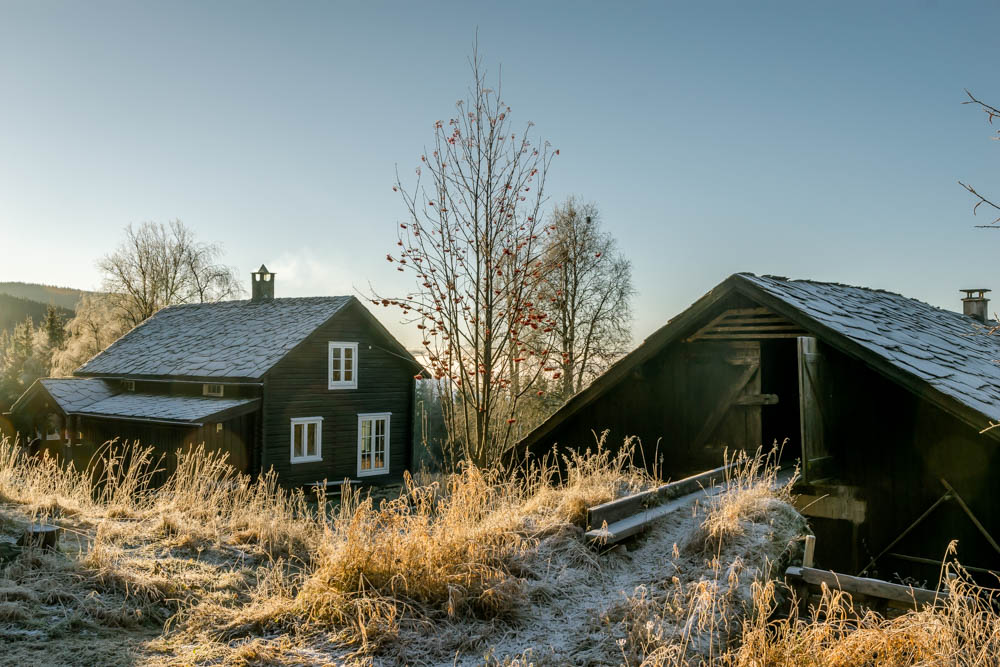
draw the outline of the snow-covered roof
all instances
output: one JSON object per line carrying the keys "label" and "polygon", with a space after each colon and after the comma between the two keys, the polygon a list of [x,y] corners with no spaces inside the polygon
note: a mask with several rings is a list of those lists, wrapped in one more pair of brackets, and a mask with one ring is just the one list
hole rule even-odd
{"label": "snow-covered roof", "polygon": [[231,414],[243,406],[249,409],[259,401],[255,398],[230,399],[195,396],[177,396],[123,392],[88,406],[77,413],[82,415],[127,418],[135,418],[188,423],[203,421],[224,412]]}
{"label": "snow-covered roof", "polygon": [[212,379],[219,378],[258,379],[317,328],[355,299],[350,296],[285,298],[259,302],[247,300],[173,306],[163,309],[119,339],[76,371],[76,375],[121,377],[136,376],[152,377],[163,376]]}
{"label": "snow-covered roof", "polygon": [[970,317],[891,292],[847,285],[800,280],[789,280],[743,273],[737,276],[764,291],[815,321],[852,340],[901,370],[924,381],[937,390],[994,420],[1000,420],[1000,334],[990,335],[989,329]]}

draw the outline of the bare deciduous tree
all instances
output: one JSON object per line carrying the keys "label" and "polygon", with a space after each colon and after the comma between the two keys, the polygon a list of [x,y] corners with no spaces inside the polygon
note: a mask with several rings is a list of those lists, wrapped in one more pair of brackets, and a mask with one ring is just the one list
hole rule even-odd
{"label": "bare deciduous tree", "polygon": [[[995,118],[1000,120],[1000,110],[979,100],[966,89],[966,93],[969,99],[962,104],[970,104],[978,106],[987,116],[988,122],[992,125]],[[974,196],[977,200],[973,210],[974,215],[983,204],[996,211],[1000,211],[1000,205],[982,195],[973,187],[960,181],[959,184]],[[979,225],[979,227],[996,229],[1000,229],[997,223],[1000,222],[1000,216],[992,221],[989,225]],[[998,130],[998,136],[993,138],[1000,140],[1000,130]]]}
{"label": "bare deciduous tree", "polygon": [[197,242],[192,231],[179,221],[174,221],[169,224],[146,222],[136,227],[129,225],[125,230],[125,239],[116,250],[99,261],[98,266],[104,274],[104,286],[112,302],[129,328],[137,325],[165,306],[183,303],[219,301],[240,295],[242,290],[233,269],[218,262],[222,253],[220,245]]}
{"label": "bare deciduous tree", "polygon": [[615,239],[601,228],[601,218],[596,206],[571,197],[553,211],[550,237],[547,249],[548,262],[554,269],[547,274],[546,293],[555,322],[556,348],[559,356],[562,398],[569,398],[602,372],[615,360],[627,351],[631,336],[631,299],[634,294],[631,276],[631,263],[619,252]]}
{"label": "bare deciduous tree", "polygon": [[[530,387],[531,379],[546,371],[554,329],[541,295],[546,273],[544,243],[549,230],[540,216],[547,170],[558,151],[531,138],[531,123],[519,131],[511,128],[511,109],[502,101],[499,82],[496,91],[487,87],[481,62],[475,52],[470,60],[474,81],[466,99],[458,101],[456,118],[435,122],[433,148],[421,157],[414,186],[407,191],[398,175],[394,189],[401,194],[410,219],[399,225],[397,251],[386,259],[415,277],[415,290],[404,297],[375,299],[377,304],[398,307],[421,332],[431,372],[442,384],[443,408],[450,444],[459,456],[480,465],[491,465],[511,442],[519,400]],[[526,382],[514,384],[514,376],[526,376]]]}

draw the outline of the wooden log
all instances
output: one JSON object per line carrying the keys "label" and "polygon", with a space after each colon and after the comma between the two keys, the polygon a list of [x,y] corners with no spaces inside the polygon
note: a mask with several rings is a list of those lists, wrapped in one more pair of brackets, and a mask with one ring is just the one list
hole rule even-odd
{"label": "wooden log", "polygon": [[808,567],[793,567],[786,569],[786,579],[799,580],[815,586],[825,584],[830,588],[834,588],[853,594],[858,594],[911,604],[932,604],[948,597],[948,593],[901,585],[875,579],[854,576]]}
{"label": "wooden log", "polygon": [[31,524],[24,532],[17,542],[17,546],[24,547],[49,549],[50,550],[57,550],[58,546],[58,540],[62,529],[60,527],[46,524]]}

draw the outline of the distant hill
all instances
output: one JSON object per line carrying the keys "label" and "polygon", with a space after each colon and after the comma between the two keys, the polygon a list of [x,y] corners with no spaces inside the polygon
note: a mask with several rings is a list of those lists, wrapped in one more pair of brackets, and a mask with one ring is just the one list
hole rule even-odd
{"label": "distant hill", "polygon": [[75,310],[76,305],[82,296],[88,292],[76,289],[31,283],[15,282],[0,282],[0,293],[40,303],[44,306],[50,303],[71,310]]}
{"label": "distant hill", "polygon": [[[48,304],[0,293],[0,330],[12,331],[16,324],[23,321],[27,316],[31,316],[35,325],[38,326],[44,319]],[[74,315],[74,311],[57,305],[58,310],[66,321]]]}

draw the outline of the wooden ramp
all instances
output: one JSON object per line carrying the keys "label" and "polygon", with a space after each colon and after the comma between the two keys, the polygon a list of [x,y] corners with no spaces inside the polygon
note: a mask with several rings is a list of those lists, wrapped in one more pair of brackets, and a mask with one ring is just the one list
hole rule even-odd
{"label": "wooden ramp", "polygon": [[[617,499],[588,509],[588,517],[586,538],[599,545],[613,544],[644,531],[656,521],[681,508],[688,507],[699,499],[704,500],[724,491],[726,475],[733,464],[729,464],[643,492]],[[788,468],[779,472],[778,483],[783,484],[789,481],[795,470]]]}

